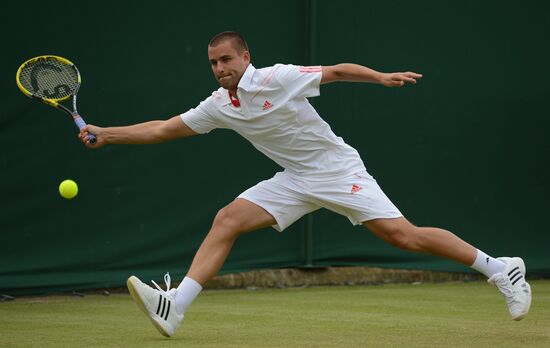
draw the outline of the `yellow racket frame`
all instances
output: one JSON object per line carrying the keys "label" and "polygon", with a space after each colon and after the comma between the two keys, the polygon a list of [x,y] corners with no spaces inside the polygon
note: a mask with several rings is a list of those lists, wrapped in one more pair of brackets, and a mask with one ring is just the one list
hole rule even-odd
{"label": "yellow racket frame", "polygon": [[66,96],[62,98],[45,98],[34,95],[33,93],[29,91],[21,84],[20,80],[20,76],[21,72],[26,66],[35,62],[39,60],[57,60],[63,63],[71,66],[76,68],[77,75],[78,84],[81,85],[81,77],[79,72],[71,61],[65,58],[59,56],[53,55],[42,55],[30,59],[24,62],[18,69],[16,73],[16,82],[19,89],[27,96],[31,98],[35,98],[39,99],[44,103],[52,106],[58,108],[59,106],[59,102],[69,99],[71,95]]}

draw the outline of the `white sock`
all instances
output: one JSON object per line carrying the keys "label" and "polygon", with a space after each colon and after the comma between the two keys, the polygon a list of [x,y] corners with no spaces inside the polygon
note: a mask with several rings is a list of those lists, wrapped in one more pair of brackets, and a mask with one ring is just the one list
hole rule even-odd
{"label": "white sock", "polygon": [[197,282],[189,277],[185,277],[182,281],[177,288],[177,292],[175,297],[176,305],[176,310],[180,313],[184,313],[190,305],[202,290],[202,286]]}
{"label": "white sock", "polygon": [[506,265],[505,263],[486,254],[482,251],[478,249],[476,258],[474,262],[471,266],[471,268],[475,269],[489,278],[495,274],[500,273],[504,271]]}

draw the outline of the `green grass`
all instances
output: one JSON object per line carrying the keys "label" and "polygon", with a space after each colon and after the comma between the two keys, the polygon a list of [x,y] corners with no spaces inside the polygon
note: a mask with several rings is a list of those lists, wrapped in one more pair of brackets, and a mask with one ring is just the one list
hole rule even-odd
{"label": "green grass", "polygon": [[532,281],[533,301],[530,315],[519,323],[510,320],[504,301],[496,289],[482,282],[406,285],[331,287],[245,291],[204,291],[190,308],[179,331],[170,339],[162,337],[127,295],[117,294],[109,296],[90,295],[83,298],[67,297],[24,298],[11,302],[0,303],[0,347],[260,347],[510,347],[550,347],[550,281]]}

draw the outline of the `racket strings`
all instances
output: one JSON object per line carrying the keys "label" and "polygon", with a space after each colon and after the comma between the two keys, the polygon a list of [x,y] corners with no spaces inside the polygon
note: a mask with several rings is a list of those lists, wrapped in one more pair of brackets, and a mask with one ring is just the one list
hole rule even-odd
{"label": "racket strings", "polygon": [[72,66],[58,60],[51,59],[41,60],[27,64],[21,71],[19,77],[20,82],[24,88],[37,97],[51,99],[62,99],[74,94],[77,90],[79,86],[78,72]]}

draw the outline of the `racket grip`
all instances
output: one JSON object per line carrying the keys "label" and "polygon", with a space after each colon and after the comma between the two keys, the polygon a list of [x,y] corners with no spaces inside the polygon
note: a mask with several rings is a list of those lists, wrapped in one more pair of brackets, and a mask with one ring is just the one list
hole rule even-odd
{"label": "racket grip", "polygon": [[[82,118],[81,116],[77,115],[73,115],[73,117],[74,121],[79,128],[80,129],[84,128],[87,124],[86,123]],[[88,139],[91,144],[94,144],[96,141],[97,140],[95,135],[92,133],[88,132]]]}

